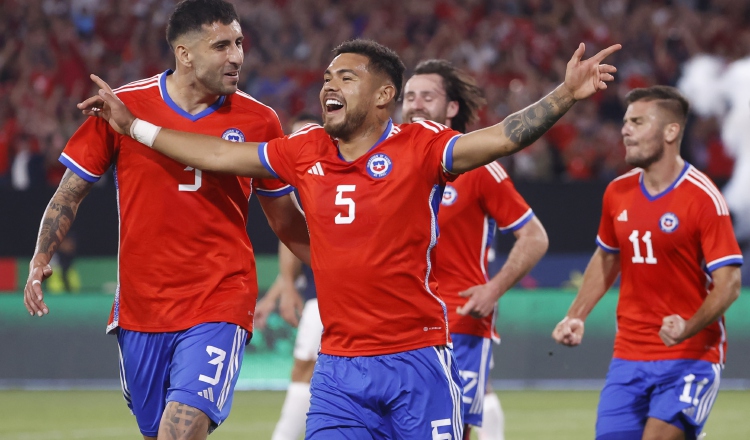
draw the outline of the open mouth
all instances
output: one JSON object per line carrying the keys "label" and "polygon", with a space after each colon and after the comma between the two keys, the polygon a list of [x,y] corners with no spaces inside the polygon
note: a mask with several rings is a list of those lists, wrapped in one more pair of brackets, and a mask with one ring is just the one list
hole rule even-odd
{"label": "open mouth", "polygon": [[327,99],[325,102],[326,111],[329,113],[335,112],[342,109],[344,105],[342,102],[336,99]]}
{"label": "open mouth", "polygon": [[414,123],[426,120],[426,118],[419,116],[414,116],[410,118],[410,122]]}
{"label": "open mouth", "polygon": [[235,72],[229,72],[224,74],[224,76],[234,79],[238,79],[239,73],[238,71],[233,71]]}

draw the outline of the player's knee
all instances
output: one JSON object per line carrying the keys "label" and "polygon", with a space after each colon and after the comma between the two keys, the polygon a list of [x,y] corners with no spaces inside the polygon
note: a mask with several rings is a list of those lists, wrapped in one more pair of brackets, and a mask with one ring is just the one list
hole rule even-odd
{"label": "player's knee", "polygon": [[595,440],[642,440],[643,430],[634,430],[632,431],[626,431],[614,432],[598,435]]}

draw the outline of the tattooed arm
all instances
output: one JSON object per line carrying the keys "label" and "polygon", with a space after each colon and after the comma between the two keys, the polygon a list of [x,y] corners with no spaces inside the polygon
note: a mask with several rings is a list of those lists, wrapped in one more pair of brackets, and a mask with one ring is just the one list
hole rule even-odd
{"label": "tattooed arm", "polygon": [[450,172],[461,173],[478,167],[504,156],[512,154],[530,145],[540,137],[579,100],[587,98],[599,90],[607,88],[606,82],[614,80],[613,74],[617,69],[613,66],[599,63],[608,55],[620,49],[621,45],[614,45],[601,51],[593,57],[586,60],[581,60],[586,47],[581,43],[568,64],[564,83],[539,101],[507,117],[499,124],[464,135],[456,142],[453,153],[453,163]]}
{"label": "tattooed arm", "polygon": [[64,175],[58,188],[48,205],[44,213],[37,240],[37,244],[30,265],[30,271],[24,291],[24,304],[31,315],[42,316],[50,311],[44,302],[41,282],[50,276],[52,272],[49,262],[68,232],[73,222],[80,203],[90,190],[93,184],[82,179],[68,169]]}

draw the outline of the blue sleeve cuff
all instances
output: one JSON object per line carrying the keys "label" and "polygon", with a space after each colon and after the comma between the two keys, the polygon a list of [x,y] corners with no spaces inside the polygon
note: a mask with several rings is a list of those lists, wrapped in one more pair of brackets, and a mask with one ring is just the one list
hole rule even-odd
{"label": "blue sleeve cuff", "polygon": [[601,240],[599,236],[597,236],[596,239],[596,244],[604,251],[611,254],[617,254],[620,252],[619,248],[612,247],[607,245]]}
{"label": "blue sleeve cuff", "polygon": [[285,187],[279,189],[271,190],[266,190],[258,188],[255,189],[256,193],[259,195],[267,197],[276,198],[286,195],[294,191],[294,187],[290,185],[286,185]]}
{"label": "blue sleeve cuff", "polygon": [[744,262],[742,255],[733,255],[727,257],[721,258],[708,263],[706,267],[709,272],[712,272],[719,268],[726,266],[733,265],[738,266],[742,266]]}
{"label": "blue sleeve cuff", "polygon": [[278,179],[279,177],[268,161],[267,152],[267,148],[268,142],[264,142],[259,144],[258,148],[258,152],[261,163],[274,177]]}
{"label": "blue sleeve cuff", "polygon": [[505,227],[498,228],[501,232],[501,233],[505,234],[516,231],[520,229],[531,220],[534,216],[533,210],[529,209],[525,214],[513,223]]}
{"label": "blue sleeve cuff", "polygon": [[445,148],[443,154],[443,165],[446,171],[453,173],[453,151],[456,142],[461,135],[457,135],[450,139]]}
{"label": "blue sleeve cuff", "polygon": [[100,180],[101,176],[89,172],[79,165],[67,155],[63,153],[58,160],[73,172],[84,180],[92,183],[96,182]]}

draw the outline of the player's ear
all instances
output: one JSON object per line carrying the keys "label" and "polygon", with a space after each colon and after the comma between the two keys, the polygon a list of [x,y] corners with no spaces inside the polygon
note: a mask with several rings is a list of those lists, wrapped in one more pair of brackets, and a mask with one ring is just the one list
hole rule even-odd
{"label": "player's ear", "polygon": [[666,142],[672,143],[677,141],[681,132],[681,128],[680,124],[676,123],[670,123],[665,125],[664,130],[664,138]]}
{"label": "player's ear", "polygon": [[454,118],[457,114],[459,109],[459,103],[456,101],[450,101],[448,104],[446,111],[446,117],[450,119]]}
{"label": "player's ear", "polygon": [[386,106],[395,101],[396,97],[395,96],[396,90],[394,84],[386,83],[379,88],[377,92],[376,101],[378,106]]}
{"label": "player's ear", "polygon": [[188,48],[185,44],[178,44],[175,49],[175,54],[176,62],[185,66],[190,67],[192,64],[192,58],[190,52]]}

